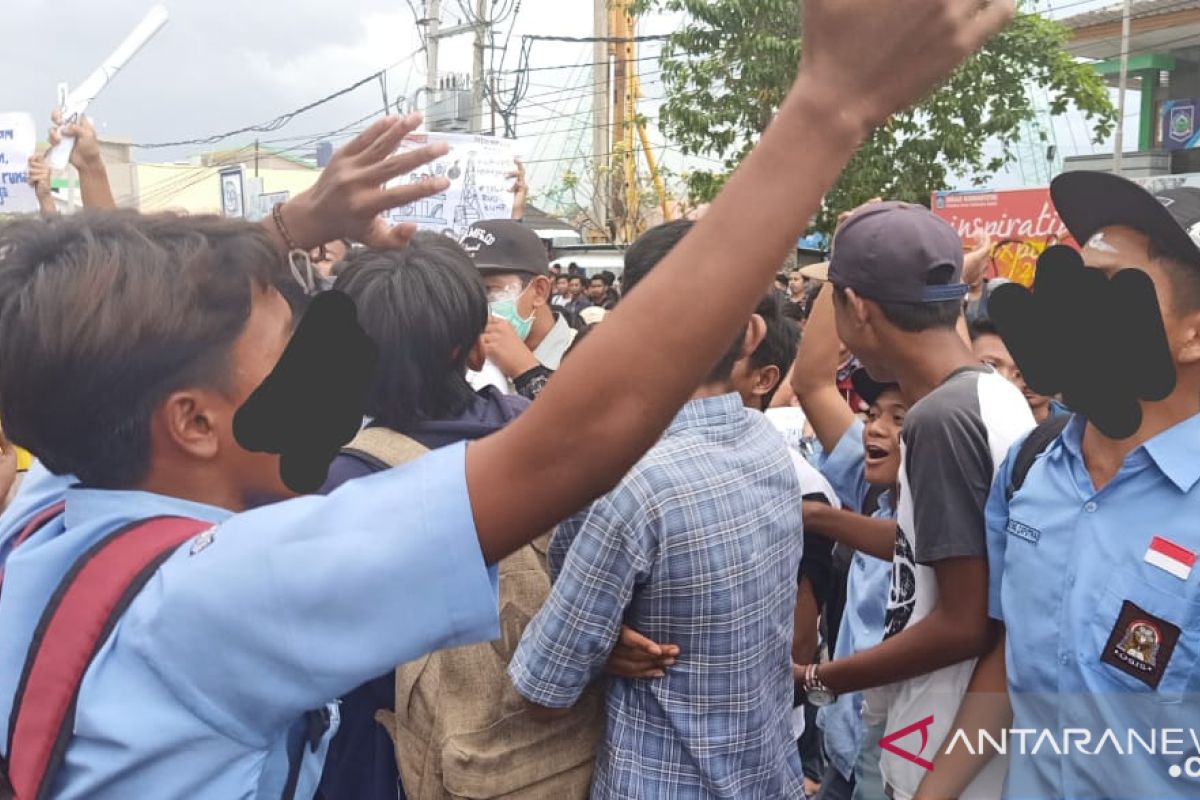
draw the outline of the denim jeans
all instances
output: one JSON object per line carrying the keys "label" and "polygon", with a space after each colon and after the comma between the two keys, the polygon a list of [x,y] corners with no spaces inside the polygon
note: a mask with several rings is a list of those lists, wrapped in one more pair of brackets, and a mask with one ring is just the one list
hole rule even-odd
{"label": "denim jeans", "polygon": [[855,770],[854,790],[851,800],[886,800],[880,766],[881,749],[879,743],[886,733],[886,722],[876,727],[868,727],[864,733],[863,744]]}

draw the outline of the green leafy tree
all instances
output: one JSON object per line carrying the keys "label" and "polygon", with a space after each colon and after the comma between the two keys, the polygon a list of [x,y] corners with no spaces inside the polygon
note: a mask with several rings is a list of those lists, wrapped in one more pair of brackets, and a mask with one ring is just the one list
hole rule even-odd
{"label": "green leafy tree", "polygon": [[[918,107],[894,117],[867,140],[825,200],[815,229],[827,232],[833,228],[837,213],[877,196],[928,204],[930,192],[945,189],[950,174],[969,175],[980,186],[1012,160],[1025,123],[1036,116],[1028,85],[1042,86],[1055,116],[1074,106],[1089,120],[1095,142],[1100,143],[1112,132],[1117,115],[1103,82],[1087,65],[1076,62],[1065,49],[1068,32],[1061,24],[1034,14],[1021,13],[1007,30],[994,39]],[[652,0],[655,7],[686,14],[686,21],[665,43],[661,65],[667,101],[659,113],[662,130],[688,154],[717,156],[725,170],[691,172],[687,186],[694,200],[710,200],[764,131],[793,81],[803,44],[797,0]]]}

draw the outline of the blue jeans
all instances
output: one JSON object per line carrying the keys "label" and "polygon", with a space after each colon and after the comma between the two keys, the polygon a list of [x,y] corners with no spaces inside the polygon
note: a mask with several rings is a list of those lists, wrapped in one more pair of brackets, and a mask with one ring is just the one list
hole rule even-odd
{"label": "blue jeans", "polygon": [[880,766],[881,749],[878,742],[886,733],[886,723],[875,727],[868,727],[864,732],[863,743],[855,769],[855,779],[852,800],[886,800]]}
{"label": "blue jeans", "polygon": [[848,781],[842,775],[831,763],[826,770],[821,783],[821,788],[814,800],[852,800],[855,786],[855,779],[853,775]]}

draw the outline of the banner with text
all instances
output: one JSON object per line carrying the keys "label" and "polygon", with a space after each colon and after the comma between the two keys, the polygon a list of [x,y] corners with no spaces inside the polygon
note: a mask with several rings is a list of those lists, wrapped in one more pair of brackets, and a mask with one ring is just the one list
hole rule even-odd
{"label": "banner with text", "polygon": [[37,213],[39,207],[35,192],[28,182],[28,159],[34,154],[36,143],[36,129],[32,115],[25,113],[0,113],[0,214]]}
{"label": "banner with text", "polygon": [[977,231],[984,230],[993,239],[993,251],[986,277],[1008,279],[1028,287],[1033,285],[1038,257],[1049,247],[1058,244],[1077,246],[1053,207],[1048,187],[1039,188],[990,191],[955,191],[934,193],[930,202],[934,213],[951,224],[968,247]]}
{"label": "banner with text", "polygon": [[440,232],[456,239],[461,238],[472,225],[482,220],[511,218],[514,198],[512,191],[514,179],[508,176],[516,171],[517,142],[513,140],[462,134],[427,133],[413,135],[402,144],[401,151],[440,141],[447,141],[451,148],[448,154],[413,173],[393,181],[390,186],[419,182],[429,177],[445,176],[452,184],[446,191],[413,204],[389,211],[384,215],[392,224],[415,223],[420,229]]}

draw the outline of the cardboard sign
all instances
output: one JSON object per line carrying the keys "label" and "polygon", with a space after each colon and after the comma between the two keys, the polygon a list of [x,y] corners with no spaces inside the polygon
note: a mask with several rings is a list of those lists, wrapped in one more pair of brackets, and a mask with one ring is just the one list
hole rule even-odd
{"label": "cardboard sign", "polygon": [[36,131],[32,115],[25,113],[0,113],[0,214],[37,213],[39,206],[35,192],[28,182],[28,159],[35,153]]}
{"label": "cardboard sign", "polygon": [[421,229],[436,231],[456,239],[461,238],[472,225],[483,220],[512,218],[514,196],[512,190],[514,179],[507,177],[515,171],[516,142],[508,139],[459,134],[424,133],[411,135],[401,146],[400,151],[421,147],[433,142],[447,141],[451,148],[448,154],[413,173],[393,181],[389,186],[418,182],[432,176],[444,176],[452,182],[450,188],[439,194],[385,213],[385,217],[391,224],[414,223]]}
{"label": "cardboard sign", "polygon": [[1076,245],[1054,208],[1048,187],[1042,188],[993,191],[934,192],[931,202],[933,213],[950,223],[967,245],[972,244],[975,232],[981,229],[992,237],[994,247],[986,278],[1005,278],[1029,287],[1033,284],[1038,257],[1049,247],[1056,244]]}

